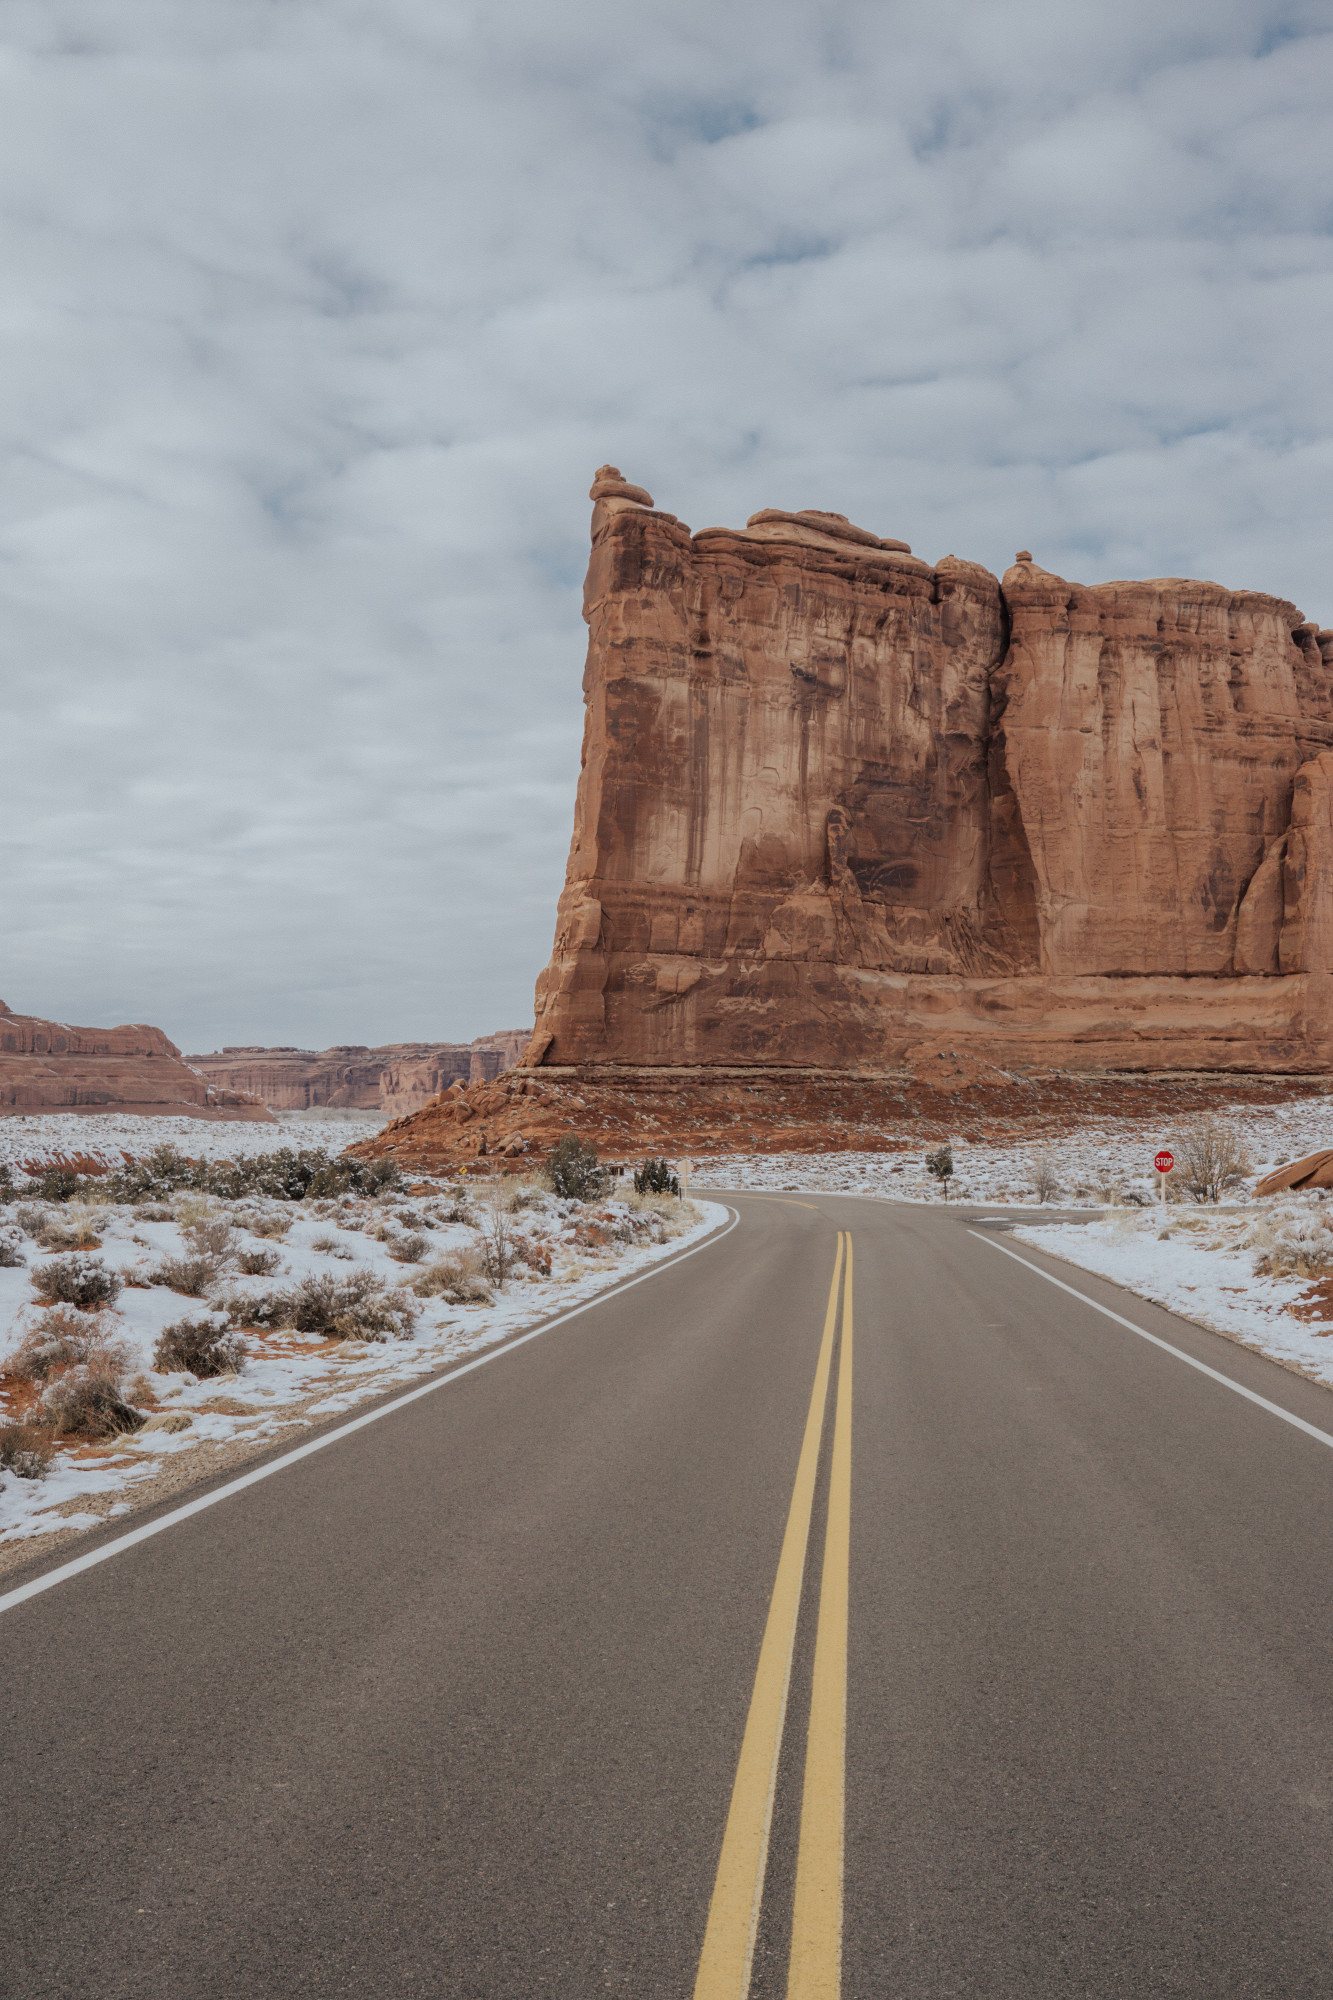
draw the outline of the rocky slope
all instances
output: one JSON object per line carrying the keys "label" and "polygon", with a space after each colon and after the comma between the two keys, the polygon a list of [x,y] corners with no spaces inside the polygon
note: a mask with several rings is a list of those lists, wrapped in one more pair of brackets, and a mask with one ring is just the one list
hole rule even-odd
{"label": "rocky slope", "polygon": [[17,1014],[0,1001],[0,1116],[29,1115],[53,1112],[125,1113],[268,1121],[271,1116],[261,1101],[233,1089],[214,1086],[188,1065],[172,1042],[155,1026],[130,1025],[107,1029],[80,1027]]}
{"label": "rocky slope", "polygon": [[1333,636],[1316,630],[1285,600],[1176,578],[1081,587],[1041,569],[1024,550],[1003,579],[953,556],[933,564],[835,514],[763,510],[742,529],[690,530],[606,466],[594,480],[584,760],[553,956],[539,983],[529,1066],[773,1064],[879,1068],[928,1059],[942,1039],[999,1063],[1122,1069],[1323,1071],[1333,1057]]}
{"label": "rocky slope", "polygon": [[360,1045],[335,1046],[318,1052],[289,1047],[228,1047],[210,1054],[189,1056],[188,1062],[215,1086],[252,1094],[276,1111],[325,1107],[379,1111],[395,1117],[414,1111],[452,1083],[487,1083],[518,1060],[529,1039],[529,1030],[513,1030],[483,1036],[469,1044],[405,1043],[372,1048]]}

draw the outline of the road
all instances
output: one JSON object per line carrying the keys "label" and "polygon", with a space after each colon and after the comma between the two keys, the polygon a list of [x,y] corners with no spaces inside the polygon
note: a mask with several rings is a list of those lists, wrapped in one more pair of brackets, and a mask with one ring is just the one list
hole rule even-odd
{"label": "road", "polygon": [[[793,1195],[736,1198],[732,1233],[635,1287],[157,1535],[0,1613],[3,1890],[0,1992],[29,2000],[285,2000],[301,1995],[535,2000],[740,1994],[752,1938],[755,2000],[971,1996],[1326,1996],[1333,1991],[1333,1448],[1226,1386],[1234,1382],[1323,1432],[1333,1432],[1333,1397],[1290,1373],[945,1209]],[[1098,1301],[1179,1351],[1170,1353],[1095,1309]]]}

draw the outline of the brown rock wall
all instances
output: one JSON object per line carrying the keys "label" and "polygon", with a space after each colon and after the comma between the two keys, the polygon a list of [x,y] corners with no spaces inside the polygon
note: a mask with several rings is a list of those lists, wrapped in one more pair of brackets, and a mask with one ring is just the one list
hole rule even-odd
{"label": "brown rock wall", "polygon": [[317,1052],[290,1047],[231,1047],[187,1060],[216,1086],[250,1093],[274,1109],[304,1110],[314,1108],[363,1109],[398,1116],[412,1112],[453,1083],[486,1083],[517,1062],[530,1038],[528,1030],[514,1030],[480,1037],[470,1044],[412,1043],[379,1046],[341,1045]]}
{"label": "brown rock wall", "polygon": [[1319,1069],[1333,1053],[1333,1026],[1321,997],[1333,954],[1315,857],[1333,835],[1323,757],[1333,741],[1333,642],[1282,600],[1177,578],[1079,587],[1021,558],[1003,579],[953,556],[930,566],[905,547],[826,513],[762,511],[742,529],[690,530],[607,467],[597,475],[585,612],[590,628],[583,765],[552,960],[539,981],[530,1063],[883,1065],[903,1060],[938,1031],[967,1036],[995,1060]]}

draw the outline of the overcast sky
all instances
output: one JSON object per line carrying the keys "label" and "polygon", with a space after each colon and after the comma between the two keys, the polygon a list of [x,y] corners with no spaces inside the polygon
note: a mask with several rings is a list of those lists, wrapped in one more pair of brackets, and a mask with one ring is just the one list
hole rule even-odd
{"label": "overcast sky", "polygon": [[548,954],[578,771],[589,477],[608,459],[694,527],[740,522],[761,506],[832,508],[934,560],[951,551],[1002,570],[1019,546],[1077,580],[1182,572],[1282,594],[1332,624],[1333,6],[1241,0],[872,0],[565,0],[309,0],[9,0],[0,23],[0,639],[5,683],[3,997],[13,1008],[85,1023],[152,1020],[190,1051],[228,1043],[459,1039],[531,1020],[532,981]]}

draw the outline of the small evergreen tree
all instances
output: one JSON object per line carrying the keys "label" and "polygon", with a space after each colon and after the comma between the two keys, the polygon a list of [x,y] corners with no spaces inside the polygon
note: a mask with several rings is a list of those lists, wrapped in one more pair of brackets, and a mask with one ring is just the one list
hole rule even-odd
{"label": "small evergreen tree", "polygon": [[558,1141],[548,1157],[546,1172],[552,1191],[558,1196],[586,1202],[599,1199],[607,1189],[608,1173],[599,1161],[596,1149],[570,1131]]}
{"label": "small evergreen tree", "polygon": [[665,1158],[650,1158],[639,1165],[634,1172],[634,1187],[636,1192],[642,1194],[649,1193],[668,1194],[679,1197],[681,1192],[679,1179]]}
{"label": "small evergreen tree", "polygon": [[927,1155],[925,1163],[928,1170],[939,1182],[947,1202],[949,1192],[948,1182],[954,1173],[954,1164],[950,1142],[947,1140],[933,1152]]}

